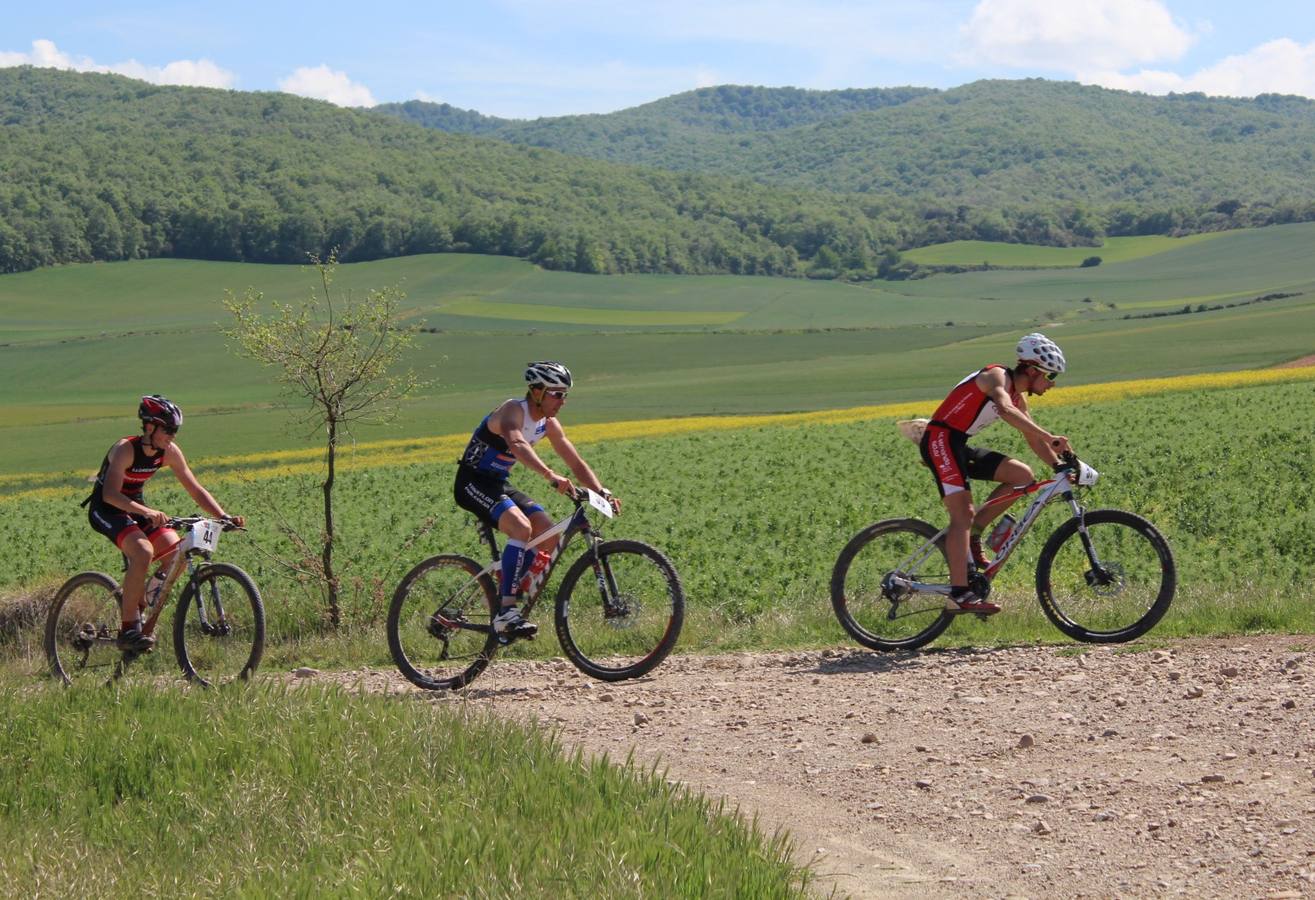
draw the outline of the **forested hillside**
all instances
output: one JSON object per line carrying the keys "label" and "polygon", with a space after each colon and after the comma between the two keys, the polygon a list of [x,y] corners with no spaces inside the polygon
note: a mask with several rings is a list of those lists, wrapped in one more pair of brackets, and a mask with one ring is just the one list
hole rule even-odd
{"label": "forested hillside", "polygon": [[[578,155],[685,171],[745,175],[765,183],[906,198],[935,218],[951,218],[952,236],[963,237],[964,219],[979,239],[1018,239],[1019,210],[1045,210],[1059,230],[1081,237],[1096,233],[1129,234],[1256,224],[1310,218],[1315,193],[1315,102],[1300,97],[1265,95],[1252,100],[1188,94],[1161,97],[1034,79],[1021,81],[982,81],[946,91],[904,88],[881,91],[815,91],[727,86],[702,89],[612,114],[518,121],[477,118],[481,132],[512,142],[554,148]],[[471,113],[417,102],[378,110],[453,131],[468,130]],[[1089,214],[1063,211],[1065,206],[1086,206]]]}
{"label": "forested hillside", "polygon": [[116,76],[12,67],[0,70],[0,272],[64,262],[165,256],[260,262],[305,262],[306,254],[338,247],[345,261],[454,250],[518,256],[551,268],[590,272],[672,272],[797,274],[819,255],[856,271],[873,269],[883,251],[907,239],[895,226],[830,193],[770,188],[747,181],[625,167],[497,141],[449,134],[289,95],[157,86]]}
{"label": "forested hillside", "polygon": [[55,263],[167,256],[257,262],[299,262],[337,247],[344,262],[446,250],[526,257],[547,268],[594,273],[745,273],[857,279],[917,274],[897,251],[925,244],[964,239],[1092,246],[1108,235],[1169,234],[1315,219],[1315,103],[1291,96],[1225,101],[1196,95],[1158,98],[1053,82],[981,82],[950,91],[910,88],[834,91],[722,87],[690,92],[610,115],[513,122],[441,105],[411,103],[376,112],[344,109],[290,95],[157,86],[116,76],[21,67],[0,69],[0,271],[18,271]]}

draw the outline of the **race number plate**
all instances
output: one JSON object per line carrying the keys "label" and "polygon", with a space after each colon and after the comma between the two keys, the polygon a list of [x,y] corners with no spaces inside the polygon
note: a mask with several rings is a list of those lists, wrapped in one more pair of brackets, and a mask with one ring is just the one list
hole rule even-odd
{"label": "race number plate", "polygon": [[608,518],[614,518],[614,511],[610,502],[601,495],[590,489],[586,489],[590,505],[603,514]]}
{"label": "race number plate", "polygon": [[220,523],[206,519],[194,524],[188,536],[186,549],[193,549],[205,552],[212,552],[216,549],[222,529]]}

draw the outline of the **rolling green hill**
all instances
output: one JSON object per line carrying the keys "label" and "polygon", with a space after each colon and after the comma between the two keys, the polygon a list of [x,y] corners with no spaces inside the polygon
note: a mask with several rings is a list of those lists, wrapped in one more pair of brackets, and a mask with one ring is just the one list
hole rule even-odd
{"label": "rolling green hill", "polygon": [[156,86],[117,76],[19,67],[0,70],[0,273],[56,263],[162,257],[290,263],[337,246],[344,261],[366,260],[429,252],[478,252],[528,258],[547,268],[594,272],[793,274],[825,244],[860,261],[871,259],[898,239],[891,230],[842,198],[820,192],[784,191],[739,180],[624,167],[496,141],[446,134],[380,116],[283,94]]}
{"label": "rolling green hill", "polygon": [[[1095,221],[1034,223],[1032,239],[1043,238],[1047,226],[1080,238],[1091,233],[1166,233],[1175,228],[1278,221],[1271,207],[1300,208],[1309,217],[1315,194],[1311,171],[1315,141],[1315,100],[1266,94],[1251,100],[1187,94],[1162,97],[1033,79],[1018,81],[983,81],[944,91],[899,88],[872,92],[810,92],[787,88],[713,87],[610,114],[519,121],[479,119],[479,133],[593,158],[695,172],[747,175],[765,183],[906,198],[940,210],[949,224],[971,225],[976,239],[1005,239],[1020,227],[1004,209],[1054,209],[1061,204],[1088,204],[1100,212]],[[471,130],[464,116],[437,113],[431,104],[411,103],[380,110],[438,128]]]}
{"label": "rolling green hill", "polygon": [[[567,360],[581,381],[566,413],[569,423],[822,409],[930,398],[951,378],[987,361],[1007,359],[1020,333],[1040,327],[1060,341],[1072,363],[1066,384],[1269,366],[1311,354],[1315,323],[1315,269],[1308,259],[1315,223],[1224,233],[1204,241],[1170,241],[1152,255],[1085,269],[974,272],[871,287],[802,280],[713,276],[594,276],[544,271],[524,262],[488,256],[443,254],[343,265],[336,284],[355,290],[400,283],[407,292],[408,316],[427,325],[410,363],[434,383],[417,397],[396,426],[362,430],[362,439],[449,434],[469,429],[478,415],[518,389],[520,368],[528,358]],[[310,289],[310,274],[300,268],[170,260],[63,267],[0,277],[0,429],[7,471],[47,471],[91,467],[120,428],[129,428],[136,395],[163,390],[189,410],[187,444],[212,455],[314,446],[318,437],[293,424],[266,372],[229,352],[220,333],[223,291],[255,286],[271,299],[296,300]],[[1200,311],[1278,293],[1291,295],[1261,303]],[[1191,314],[1129,318],[1187,308]]]}

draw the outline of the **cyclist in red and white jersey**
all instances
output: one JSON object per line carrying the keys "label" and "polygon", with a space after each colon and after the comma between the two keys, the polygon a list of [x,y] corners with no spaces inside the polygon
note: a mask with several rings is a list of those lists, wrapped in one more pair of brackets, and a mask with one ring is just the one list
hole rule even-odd
{"label": "cyclist in red and white jersey", "polygon": [[[1010,505],[989,503],[1010,490],[1011,486],[1029,484],[1035,479],[1029,465],[995,451],[967,446],[968,439],[999,418],[1020,431],[1038,457],[1055,467],[1060,463],[1060,454],[1070,449],[1068,439],[1045,430],[1031,418],[1025,395],[1043,395],[1066,369],[1065,357],[1057,345],[1040,332],[1023,336],[1017,347],[1017,364],[1012,368],[994,363],[968,375],[955,387],[936,410],[919,444],[924,462],[930,468],[950,517],[945,546],[949,561],[952,592],[946,607],[953,612],[998,613],[1000,606],[980,599],[968,587],[968,556],[982,570],[989,565],[981,546],[981,535],[985,527]],[[1000,483],[980,509],[974,509],[969,483],[972,479],[996,481]]]}
{"label": "cyclist in red and white jersey", "polygon": [[524,619],[519,609],[521,580],[534,563],[536,551],[550,554],[555,547],[548,542],[529,552],[525,544],[553,526],[553,520],[539,503],[507,483],[510,471],[517,462],[539,475],[563,495],[573,496],[576,490],[570,479],[556,474],[539,456],[533,445],[545,437],[578,480],[609,499],[619,513],[621,503],[607,491],[567,437],[558,417],[573,383],[571,372],[558,361],[529,362],[524,374],[528,389],[523,399],[508,399],[486,416],[476,428],[460,460],[454,486],[456,503],[508,537],[501,555],[500,589],[501,607],[492,624],[497,634],[509,637],[534,637],[538,627]]}
{"label": "cyclist in red and white jersey", "polygon": [[[152,559],[160,560],[161,571],[169,564],[173,546],[179,542],[178,534],[165,526],[169,515],[144,504],[144,485],[163,466],[168,465],[193,500],[210,515],[226,519],[224,510],[193,474],[174,438],[184,419],[180,408],[159,394],[141,397],[138,411],[143,433],[122,438],[107,451],[91,494],[83,504],[89,507],[90,527],[110,539],[123,554],[127,562],[121,596],[121,629],[116,642],[121,649],[141,652],[151,649],[156,638],[141,631],[140,612],[145,606],[145,582]],[[231,517],[239,527],[244,517]]]}

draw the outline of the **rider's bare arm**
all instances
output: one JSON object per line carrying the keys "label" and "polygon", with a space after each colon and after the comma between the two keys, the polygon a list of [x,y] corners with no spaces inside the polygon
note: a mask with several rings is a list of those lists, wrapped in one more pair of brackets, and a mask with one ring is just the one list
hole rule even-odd
{"label": "rider's bare arm", "polygon": [[550,419],[547,426],[547,437],[555,451],[559,455],[579,481],[594,491],[609,497],[617,511],[620,512],[620,500],[607,491],[590,467],[583,459],[565,433],[560,423],[555,419]]}
{"label": "rider's bare arm", "polygon": [[[545,478],[555,489],[565,494],[569,494],[573,488],[569,480],[557,475],[539,456],[523,433],[524,414],[518,401],[509,400],[500,407],[490,419],[489,424],[490,430],[499,435],[506,441],[509,451],[521,464]],[[549,434],[551,434],[552,421],[549,421]]]}
{"label": "rider's bare arm", "polygon": [[[190,469],[183,453],[176,443],[171,443],[166,450],[164,462],[171,468],[180,483],[201,509],[217,518],[230,518],[216,500],[199,482]],[[244,525],[244,517],[230,517],[239,526]]]}
{"label": "rider's bare arm", "polygon": [[1005,371],[1000,369],[990,369],[978,376],[978,385],[995,404],[1001,419],[1021,432],[1034,452],[1043,460],[1052,465],[1059,461],[1059,453],[1069,449],[1067,437],[1055,435],[1043,428],[1032,419],[1027,408],[1026,400],[1020,397],[1022,406],[1015,404],[1007,389]]}
{"label": "rider's bare arm", "polygon": [[102,487],[102,498],[109,504],[131,514],[142,516],[148,519],[155,525],[163,525],[168,518],[166,514],[131,499],[122,493],[123,479],[133,461],[134,453],[130,442],[125,439],[118,442],[112,450]]}

